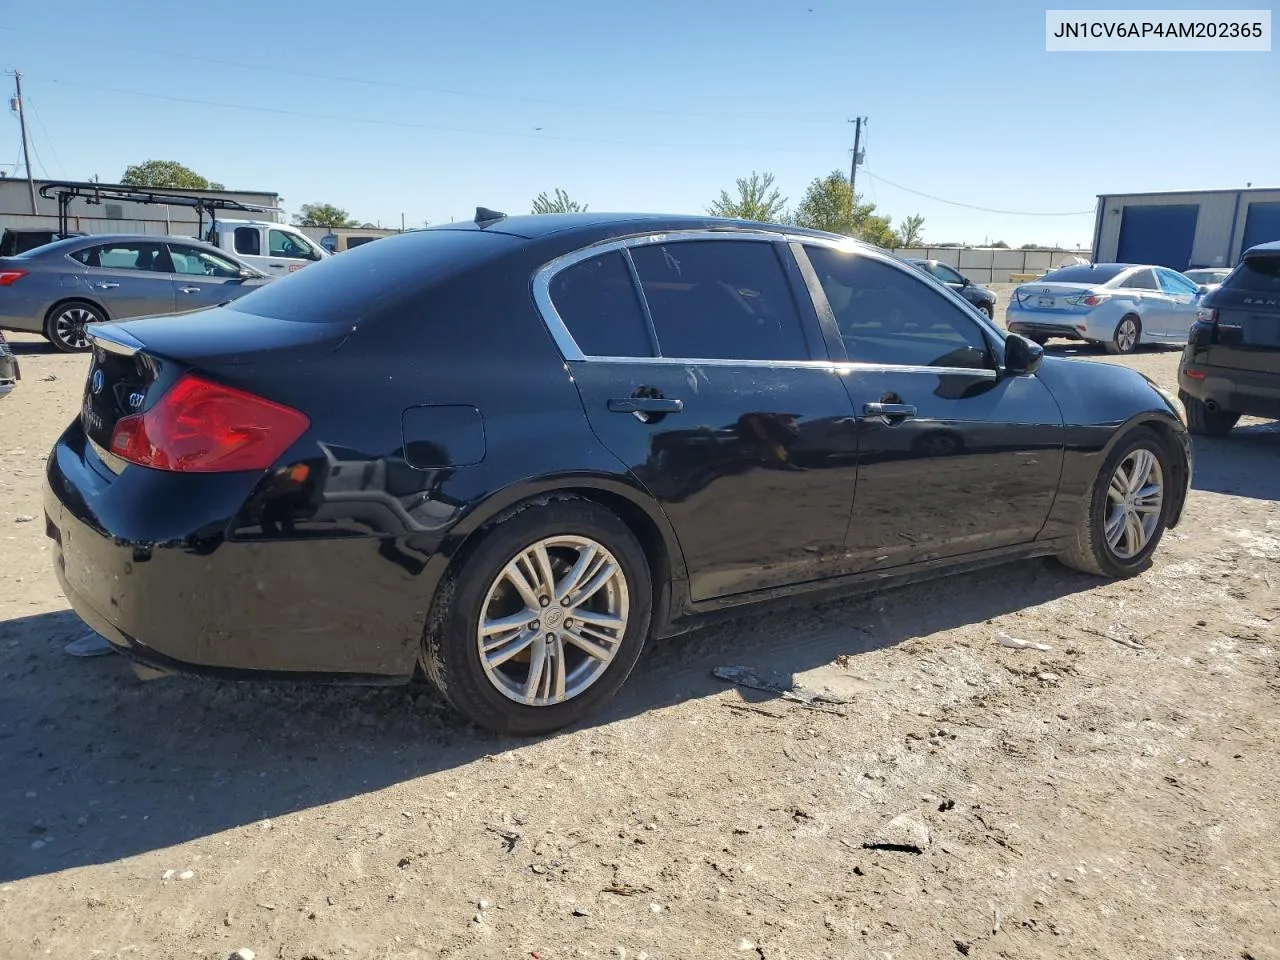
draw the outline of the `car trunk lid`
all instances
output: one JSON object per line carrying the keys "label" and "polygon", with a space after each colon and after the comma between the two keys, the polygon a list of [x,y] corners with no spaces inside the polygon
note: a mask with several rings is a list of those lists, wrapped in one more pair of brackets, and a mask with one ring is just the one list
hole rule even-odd
{"label": "car trunk lid", "polygon": [[1277,372],[1280,352],[1280,252],[1248,257],[1205,302],[1205,308],[1213,312],[1213,338],[1207,354],[1202,362],[1214,366],[1261,372]]}
{"label": "car trunk lid", "polygon": [[1090,295],[1104,296],[1106,291],[1099,291],[1095,285],[1071,283],[1033,283],[1022,285],[1015,289],[1014,294],[1020,307],[1033,310],[1047,310],[1071,313],[1086,313],[1093,308],[1083,300]]}

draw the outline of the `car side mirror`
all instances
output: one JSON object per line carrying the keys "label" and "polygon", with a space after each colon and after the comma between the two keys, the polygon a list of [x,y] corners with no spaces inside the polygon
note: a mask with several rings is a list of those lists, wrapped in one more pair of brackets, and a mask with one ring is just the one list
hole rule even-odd
{"label": "car side mirror", "polygon": [[971,281],[966,277],[961,276],[961,282],[962,287],[968,287],[972,285]]}
{"label": "car side mirror", "polygon": [[1203,284],[1198,286],[1198,294],[1202,296],[1207,294],[1211,291],[1208,286]]}
{"label": "car side mirror", "polygon": [[240,268],[239,275],[240,279],[255,279],[262,275],[255,271],[248,268]]}
{"label": "car side mirror", "polygon": [[1005,371],[1011,375],[1028,375],[1036,373],[1040,367],[1044,356],[1044,350],[1040,345],[1016,334],[1010,334],[1005,340]]}

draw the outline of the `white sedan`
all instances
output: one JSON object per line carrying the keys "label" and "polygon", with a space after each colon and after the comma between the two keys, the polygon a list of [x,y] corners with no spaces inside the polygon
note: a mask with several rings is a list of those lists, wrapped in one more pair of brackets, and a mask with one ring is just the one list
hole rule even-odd
{"label": "white sedan", "polygon": [[1104,344],[1111,353],[1131,354],[1140,343],[1186,344],[1190,328],[1198,314],[1203,289],[1181,273],[1159,266],[1123,264],[1070,265],[1047,273],[1044,277],[1016,288],[1007,307],[1007,326],[1010,332],[1022,335],[1042,344],[1053,337]]}

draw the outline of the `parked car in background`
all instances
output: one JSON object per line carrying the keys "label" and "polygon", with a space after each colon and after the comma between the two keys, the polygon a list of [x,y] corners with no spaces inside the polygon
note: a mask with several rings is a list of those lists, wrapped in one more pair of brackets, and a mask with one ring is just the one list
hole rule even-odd
{"label": "parked car in background", "polygon": [[81,232],[71,232],[64,234],[48,229],[6,228],[0,238],[0,257],[12,257],[60,239],[77,236],[86,236]]}
{"label": "parked car in background", "polygon": [[123,653],[162,671],[267,677],[299,674],[361,682],[407,682],[419,667],[458,711],[492,729],[527,735],[559,729],[600,706],[626,681],[649,635],[670,636],[732,608],[818,588],[880,590],[888,583],[1002,561],[1052,555],[1095,576],[1131,577],[1145,568],[1165,529],[1178,524],[1190,479],[1189,444],[1177,401],[1125,366],[1044,357],[1041,347],[999,329],[950,291],[893,256],[827,233],[710,218],[575,214],[516,217],[478,210],[477,220],[386,237],[200,314],[96,326],[84,407],[48,456],[44,505],[56,572],[75,611]]}
{"label": "parked car in background", "polygon": [[281,276],[327,258],[332,254],[293,226],[266,221],[227,220],[216,220],[206,232],[205,240],[209,243],[269,276]]}
{"label": "parked car in background", "polygon": [[930,274],[949,287],[984,313],[990,319],[994,319],[997,297],[995,293],[984,286],[974,283],[950,266],[937,260],[910,259],[906,261]]}
{"label": "parked car in background", "polygon": [[11,349],[2,332],[0,332],[0,397],[6,396],[14,387],[21,377],[18,359],[13,354]]}
{"label": "parked car in background", "polygon": [[0,329],[43,333],[57,349],[68,352],[88,350],[89,341],[86,328],[89,324],[155,314],[167,314],[204,308],[235,299],[267,281],[269,277],[214,247],[193,239],[128,234],[87,236],[56,241],[14,257],[0,259]]}
{"label": "parked car in background", "polygon": [[1241,262],[1202,303],[1201,315],[1193,327],[1179,367],[1179,393],[1187,410],[1190,432],[1220,437],[1229,433],[1243,414],[1280,420],[1280,241],[1252,247],[1244,255]]}
{"label": "parked car in background", "polygon": [[1111,353],[1130,354],[1142,343],[1184,344],[1197,315],[1202,294],[1197,285],[1178,272],[1158,266],[1109,263],[1067,266],[1051,271],[1036,281],[1020,285],[1013,292],[1005,315],[1008,329],[1042,344],[1053,337],[1104,344]]}
{"label": "parked car in background", "polygon": [[1205,288],[1202,292],[1207,293],[1217,288],[1231,271],[1230,268],[1195,268],[1183,271],[1183,275],[1200,287]]}

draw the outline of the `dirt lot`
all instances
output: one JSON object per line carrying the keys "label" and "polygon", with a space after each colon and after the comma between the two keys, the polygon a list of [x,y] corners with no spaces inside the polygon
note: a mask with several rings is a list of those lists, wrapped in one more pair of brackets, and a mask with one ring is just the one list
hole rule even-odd
{"label": "dirt lot", "polygon": [[[1248,421],[1227,441],[1198,442],[1195,487],[1183,526],[1165,539],[1152,570],[1134,582],[1106,584],[1039,561],[872,597],[753,617],[650,647],[619,701],[588,726],[535,743],[493,738],[454,720],[426,692],[219,684],[177,678],[141,684],[120,657],[72,660],[60,648],[84,632],[57,589],[38,497],[45,453],[76,409],[85,362],[17,337],[25,378],[0,411],[0,958],[223,957],[244,946],[263,958],[842,958],[1280,958],[1280,725],[1276,619],[1280,614],[1280,429]],[[713,667],[736,663],[852,698],[848,706],[818,709],[717,681]],[[1128,362],[1172,386],[1177,353],[1147,350]],[[1000,647],[997,632],[1049,645],[1048,652]],[[867,849],[877,841],[921,850]]]}

